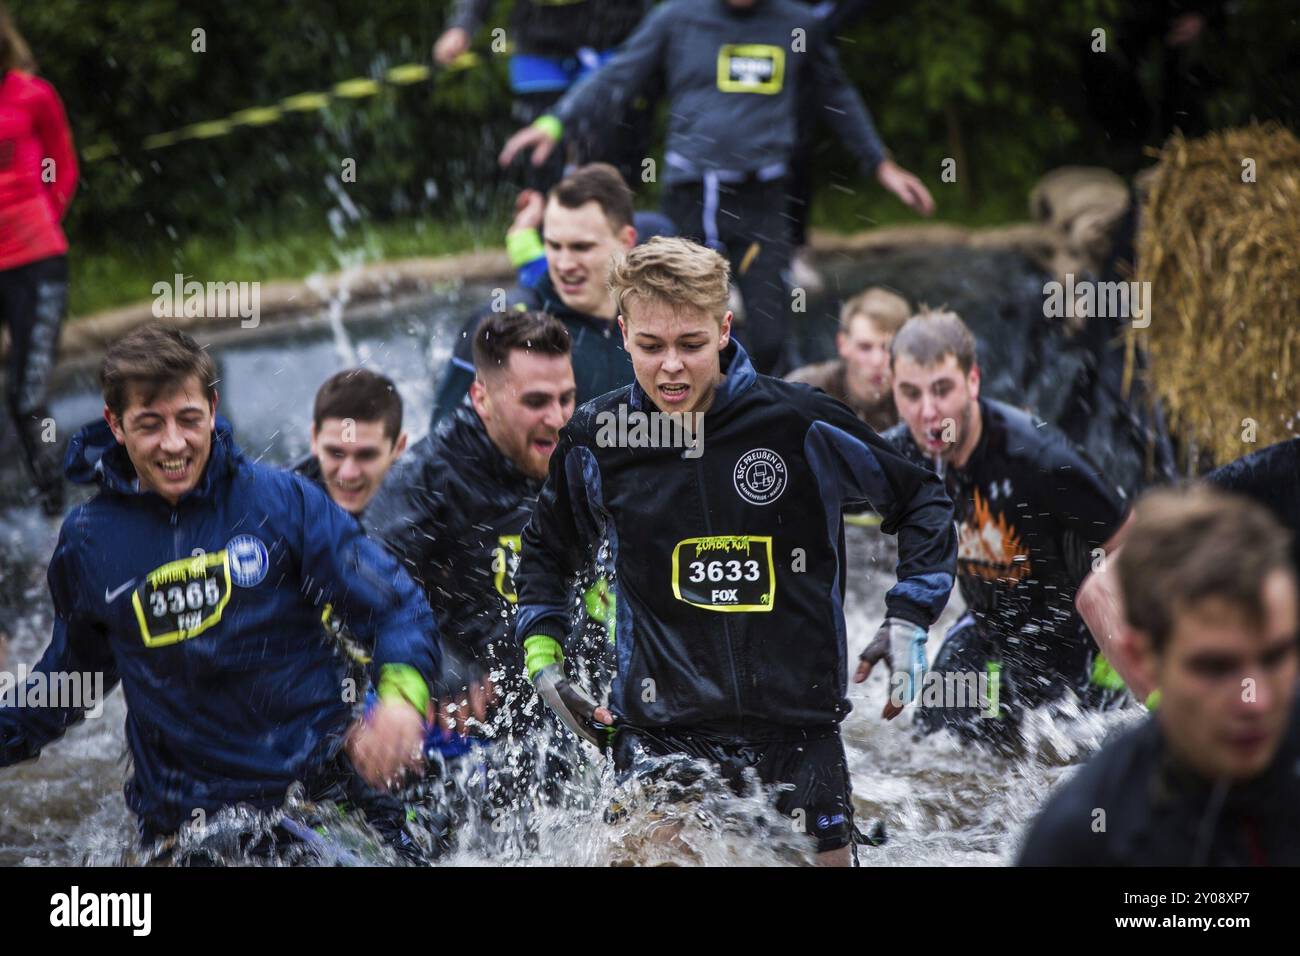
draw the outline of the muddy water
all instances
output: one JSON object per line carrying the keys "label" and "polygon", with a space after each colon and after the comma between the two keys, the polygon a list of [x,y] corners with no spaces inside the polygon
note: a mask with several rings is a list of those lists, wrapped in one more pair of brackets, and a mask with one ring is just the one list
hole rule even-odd
{"label": "muddy water", "polygon": [[[855,709],[843,726],[857,812],[865,829],[882,820],[889,837],[885,845],[860,851],[867,865],[996,865],[1010,861],[1028,821],[1049,791],[1113,730],[1140,717],[1134,710],[1031,721],[1029,756],[1015,760],[984,753],[945,736],[914,740],[909,713],[889,724],[878,717],[888,691],[883,673],[849,692]],[[341,366],[350,345],[359,357],[399,381],[413,438],[424,430],[433,391],[429,368],[441,368],[471,295],[392,309],[348,324],[346,345],[321,323],[254,334],[232,334],[219,344],[223,406],[247,455],[284,465],[306,452],[312,395],[321,380]],[[766,807],[763,796],[723,800],[708,780],[681,805],[650,810],[655,794],[628,794],[593,762],[577,784],[576,807],[533,812],[536,848],[513,862],[588,864],[673,862],[779,864],[809,860],[801,839]],[[124,699],[115,691],[100,716],[75,728],[34,762],[0,771],[0,865],[107,864],[120,863],[133,843],[133,824],[120,792],[128,769],[123,735]],[[966,257],[927,265],[910,254],[877,257],[869,263],[829,263],[832,290],[885,279],[918,299],[924,275],[935,276],[932,303],[963,298],[997,318],[1022,307],[1038,280],[1023,262]],[[0,614],[13,632],[7,670],[35,663],[49,639],[51,616],[43,575],[58,529],[28,508],[5,509],[0,541]],[[849,567],[847,614],[851,653],[856,657],[882,617],[883,595],[893,581],[893,542],[872,529],[852,527],[848,531]],[[53,411],[64,435],[99,412],[91,369],[66,371]],[[834,303],[814,303],[800,330],[807,359],[823,357]],[[446,857],[452,863],[491,863],[477,842],[466,837]],[[930,657],[961,608],[955,593],[939,627],[932,631]],[[633,809],[620,823],[606,823],[605,811],[613,799]],[[987,377],[1019,377],[1012,362]],[[3,471],[6,485],[21,479],[10,466]]]}

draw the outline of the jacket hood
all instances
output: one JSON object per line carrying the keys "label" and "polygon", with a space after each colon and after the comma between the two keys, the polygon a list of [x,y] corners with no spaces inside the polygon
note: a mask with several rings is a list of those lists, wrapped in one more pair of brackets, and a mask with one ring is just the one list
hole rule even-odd
{"label": "jacket hood", "polygon": [[[64,461],[66,479],[76,484],[99,484],[103,490],[121,494],[145,494],[138,486],[137,475],[124,446],[118,443],[106,421],[99,419],[82,427],[70,440]],[[209,495],[215,483],[231,474],[243,456],[235,444],[230,423],[223,416],[217,416],[210,457],[198,485],[184,497]]]}

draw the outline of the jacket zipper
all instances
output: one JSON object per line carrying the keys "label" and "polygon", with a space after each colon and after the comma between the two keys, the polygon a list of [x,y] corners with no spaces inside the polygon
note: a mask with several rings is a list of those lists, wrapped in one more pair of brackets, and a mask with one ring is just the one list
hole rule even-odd
{"label": "jacket zipper", "polygon": [[[741,684],[735,661],[735,654],[727,616],[724,612],[722,623],[724,638],[731,675],[738,721],[743,725],[744,721],[744,712],[741,697]],[[703,457],[701,456],[695,463],[697,482],[703,508],[705,530],[711,537],[714,531],[710,518],[710,511],[707,493],[705,487]]]}

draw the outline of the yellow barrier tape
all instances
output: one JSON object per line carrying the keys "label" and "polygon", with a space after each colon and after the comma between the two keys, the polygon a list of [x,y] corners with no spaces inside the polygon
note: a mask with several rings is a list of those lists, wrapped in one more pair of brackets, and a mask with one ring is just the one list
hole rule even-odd
{"label": "yellow barrier tape", "polygon": [[[142,147],[147,150],[161,149],[189,140],[213,138],[228,134],[237,128],[269,125],[282,119],[285,112],[310,112],[327,108],[333,98],[353,100],[375,95],[383,89],[383,82],[404,86],[431,80],[437,71],[423,63],[409,63],[395,66],[386,71],[382,82],[368,77],[359,77],[339,82],[332,87],[330,92],[306,92],[283,98],[278,105],[244,109],[224,118],[190,125],[177,130],[151,135],[143,140]],[[82,149],[82,162],[93,163],[119,154],[119,147],[111,141],[102,141]],[[448,73],[459,72],[479,66],[483,61],[477,54],[467,51],[441,70]],[[512,47],[507,47],[506,53],[512,52]]]}

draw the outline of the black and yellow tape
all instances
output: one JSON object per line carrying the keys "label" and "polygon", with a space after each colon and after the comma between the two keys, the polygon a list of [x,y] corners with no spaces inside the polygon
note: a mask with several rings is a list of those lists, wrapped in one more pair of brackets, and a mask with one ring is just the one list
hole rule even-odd
{"label": "black and yellow tape", "polygon": [[[419,63],[402,64],[388,69],[381,78],[359,77],[335,83],[328,91],[305,92],[286,97],[273,105],[244,109],[223,118],[192,124],[179,129],[149,136],[142,143],[143,149],[151,151],[170,147],[183,142],[209,139],[227,135],[239,129],[260,127],[275,123],[290,114],[315,112],[324,109],[336,100],[357,100],[375,95],[388,86],[407,86],[427,81],[437,73],[452,73],[477,68],[484,60],[475,52],[466,52],[450,64],[438,70],[431,66]],[[111,142],[100,142],[83,149],[82,159],[90,164],[119,154],[119,146]]]}

